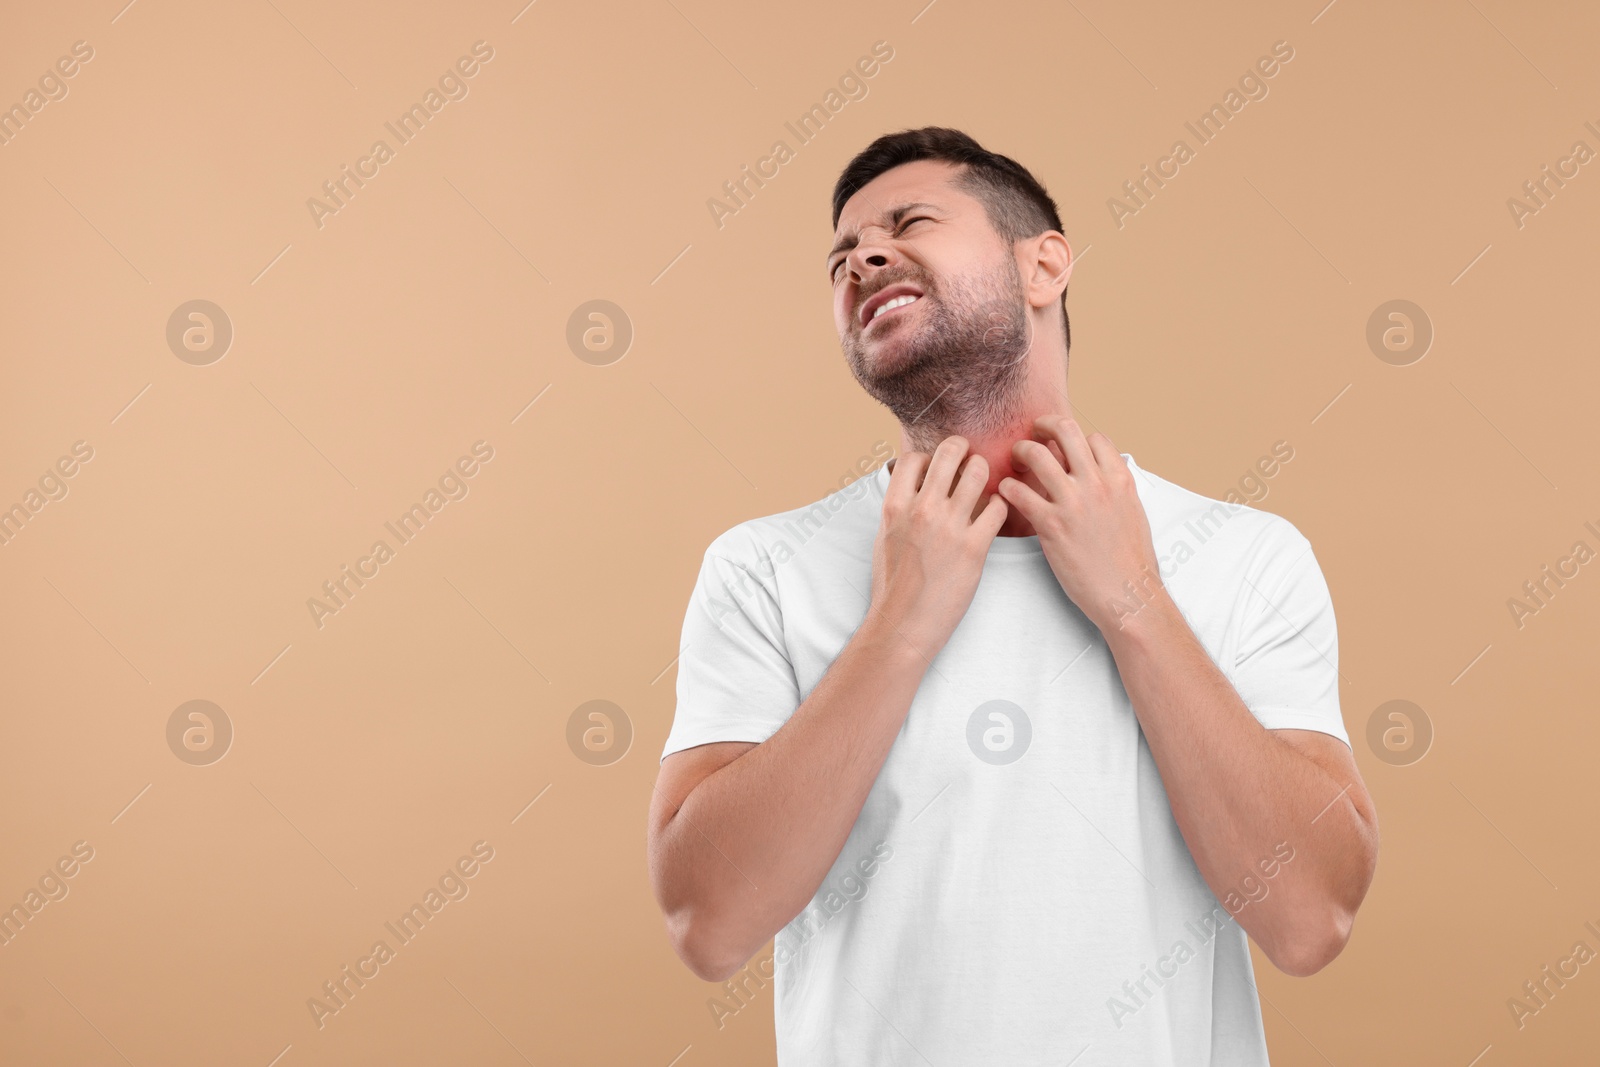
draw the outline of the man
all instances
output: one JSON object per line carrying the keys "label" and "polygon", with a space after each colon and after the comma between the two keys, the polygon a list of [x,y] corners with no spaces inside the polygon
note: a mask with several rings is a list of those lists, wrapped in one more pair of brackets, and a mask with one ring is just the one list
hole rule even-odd
{"label": "man", "polygon": [[881,137],[849,164],[834,190],[835,244],[827,260],[841,345],[855,377],[901,421],[900,459],[810,507],[738,524],[708,548],[683,627],[676,710],[649,819],[651,877],[674,947],[698,977],[722,982],[775,936],[774,959],[754,964],[741,989],[774,975],[778,1059],[783,1067],[846,1064],[1258,1065],[1268,1063],[1246,934],[1282,972],[1310,976],[1340,953],[1374,872],[1379,830],[1339,713],[1336,618],[1310,543],[1281,516],[1208,499],[1145,471],[1101,433],[1083,435],[1067,401],[1069,248],[1053,200],[1024,168],[952,129],[926,128]]}

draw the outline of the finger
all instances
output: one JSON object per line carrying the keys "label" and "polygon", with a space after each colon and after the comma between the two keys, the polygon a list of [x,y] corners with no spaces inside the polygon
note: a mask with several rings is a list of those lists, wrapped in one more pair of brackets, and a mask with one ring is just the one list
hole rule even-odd
{"label": "finger", "polygon": [[1009,513],[1009,508],[1005,500],[996,493],[989,500],[981,512],[973,522],[973,530],[982,535],[986,542],[991,541],[998,533]]}
{"label": "finger", "polygon": [[1043,416],[1035,421],[1036,432],[1042,438],[1055,440],[1067,457],[1067,471],[1072,474],[1084,474],[1099,466],[1076,420],[1063,416]]}
{"label": "finger", "polygon": [[903,455],[890,471],[890,482],[885,494],[887,502],[891,501],[897,504],[906,504],[914,497],[930,458],[927,454],[913,451]]}
{"label": "finger", "polygon": [[1020,463],[1022,469],[1035,477],[1039,485],[1028,483],[1030,489],[1055,501],[1061,501],[1070,490],[1070,483],[1066,472],[1046,445],[1036,440],[1024,439],[1014,443],[1012,447],[1014,468]]}
{"label": "finger", "polygon": [[1108,473],[1113,472],[1118,468],[1127,466],[1113,442],[1104,434],[1098,431],[1087,436],[1087,442],[1099,466]]}
{"label": "finger", "polygon": [[937,493],[941,497],[948,498],[957,467],[969,449],[968,441],[959,435],[953,435],[940,442],[933,452],[927,471],[923,479],[923,492]]}
{"label": "finger", "polygon": [[977,501],[988,481],[989,467],[986,458],[980,454],[974,453],[967,457],[952,493],[952,501],[963,514],[971,515],[975,508]]}
{"label": "finger", "polygon": [[1031,470],[1013,453],[1012,459],[1013,475],[1040,496],[1046,498],[1050,497],[1048,491],[1035,473]]}
{"label": "finger", "polygon": [[1050,505],[1048,501],[1024,483],[1015,478],[1003,478],[997,486],[997,495],[1002,496],[1009,506],[1017,510],[1037,528],[1036,518],[1042,519]]}

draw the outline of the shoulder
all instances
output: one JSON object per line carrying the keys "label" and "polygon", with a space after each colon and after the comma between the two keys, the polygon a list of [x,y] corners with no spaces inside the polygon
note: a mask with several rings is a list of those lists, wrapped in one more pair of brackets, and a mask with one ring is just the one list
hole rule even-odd
{"label": "shoulder", "polygon": [[817,547],[834,548],[860,545],[864,538],[869,550],[881,515],[884,471],[880,468],[816,500],[794,508],[741,521],[716,536],[706,549],[706,561],[716,560],[768,576],[792,560],[816,553]]}
{"label": "shoulder", "polygon": [[1203,570],[1223,570],[1250,577],[1288,568],[1310,553],[1310,542],[1290,520],[1241,501],[1231,492],[1228,499],[1215,499],[1189,489],[1139,466],[1129,459],[1150,524],[1154,546],[1164,565],[1185,562],[1191,558],[1211,561]]}

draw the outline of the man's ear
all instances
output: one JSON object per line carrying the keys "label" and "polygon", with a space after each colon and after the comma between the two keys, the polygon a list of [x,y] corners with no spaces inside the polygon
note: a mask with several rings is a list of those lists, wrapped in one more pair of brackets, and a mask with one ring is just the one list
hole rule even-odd
{"label": "man's ear", "polygon": [[1075,257],[1068,241],[1059,231],[1049,230],[1029,240],[1029,251],[1023,273],[1029,304],[1037,309],[1059,303],[1070,278]]}

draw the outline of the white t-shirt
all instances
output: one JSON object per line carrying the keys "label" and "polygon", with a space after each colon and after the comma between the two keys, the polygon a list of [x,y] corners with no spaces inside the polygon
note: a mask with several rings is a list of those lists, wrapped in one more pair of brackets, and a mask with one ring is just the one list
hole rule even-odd
{"label": "white t-shirt", "polygon": [[[1103,636],[1061,589],[1035,537],[996,537],[969,610],[931,665],[844,847],[811,903],[775,938],[775,1019],[779,1067],[1009,1065],[1255,1067],[1269,1062],[1246,935],[1233,915],[1268,891],[1295,846],[1265,856],[1226,908],[1204,881],[1176,825],[1162,781]],[[807,697],[864,619],[888,470],[881,468],[810,506],[744,522],[717,537],[706,553],[682,629],[676,715],[662,756],[705,743],[767,740]],[[1206,498],[1143,470],[1125,453],[1148,517],[1164,583],[1200,641],[1264,727],[1318,730],[1349,743],[1339,707],[1336,626],[1330,594],[1308,540],[1279,515]]]}

